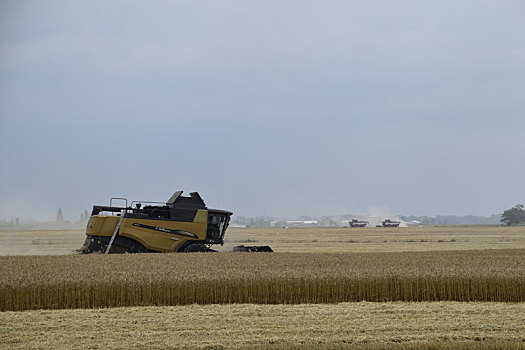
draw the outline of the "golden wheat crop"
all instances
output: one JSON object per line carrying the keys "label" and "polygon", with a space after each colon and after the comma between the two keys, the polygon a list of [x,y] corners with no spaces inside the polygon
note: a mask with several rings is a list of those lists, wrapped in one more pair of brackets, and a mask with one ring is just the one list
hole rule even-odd
{"label": "golden wheat crop", "polygon": [[0,257],[0,310],[112,307],[123,306],[204,304],[217,303],[258,303],[269,304],[330,303],[367,300],[365,301],[505,301],[518,302],[525,301],[525,250],[485,250],[477,251],[336,254],[264,253],[173,254],[44,256]]}

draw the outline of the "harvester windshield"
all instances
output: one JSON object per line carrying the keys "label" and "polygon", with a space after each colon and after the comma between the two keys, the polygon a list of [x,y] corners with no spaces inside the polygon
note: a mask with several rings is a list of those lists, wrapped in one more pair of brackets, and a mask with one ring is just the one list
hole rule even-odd
{"label": "harvester windshield", "polygon": [[231,213],[226,211],[216,210],[209,210],[208,219],[208,226],[207,233],[208,241],[222,241],[227,227],[229,223]]}

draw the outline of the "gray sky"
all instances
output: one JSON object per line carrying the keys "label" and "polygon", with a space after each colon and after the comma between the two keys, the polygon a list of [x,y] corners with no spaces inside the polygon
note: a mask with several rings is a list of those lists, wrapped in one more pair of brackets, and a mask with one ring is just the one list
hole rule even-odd
{"label": "gray sky", "polygon": [[525,5],[523,1],[88,1],[16,1],[0,2],[0,218],[54,219],[58,206],[62,206],[66,219],[76,220],[84,208],[106,203],[111,195],[143,200],[167,200],[175,190],[199,191],[209,206],[233,210],[237,216],[271,215],[282,216],[339,214],[387,210],[393,213],[424,215],[455,214],[489,215],[525,201]]}

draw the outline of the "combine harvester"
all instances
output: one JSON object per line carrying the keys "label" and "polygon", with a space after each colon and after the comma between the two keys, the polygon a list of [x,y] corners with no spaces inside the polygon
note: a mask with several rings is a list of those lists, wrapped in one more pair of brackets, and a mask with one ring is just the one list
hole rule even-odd
{"label": "combine harvester", "polygon": [[355,219],[352,219],[349,223],[350,227],[366,227],[369,223],[369,221],[363,221]]}
{"label": "combine harvester", "polygon": [[382,221],[382,226],[380,227],[400,227],[398,226],[402,223],[399,221],[395,221],[388,219],[384,219],[386,220]]}
{"label": "combine harvester", "polygon": [[[79,251],[87,254],[95,252],[112,253],[176,252],[216,252],[209,247],[218,244],[223,245],[225,232],[228,226],[232,212],[218,209],[208,209],[200,196],[197,192],[190,193],[190,197],[182,196],[183,191],[177,191],[167,202],[133,201],[129,207],[126,198],[110,198],[110,206],[94,205],[92,213],[86,229],[86,241]],[[273,252],[269,246],[236,246],[233,250],[239,252]],[[115,200],[126,202],[124,207],[112,206]]]}

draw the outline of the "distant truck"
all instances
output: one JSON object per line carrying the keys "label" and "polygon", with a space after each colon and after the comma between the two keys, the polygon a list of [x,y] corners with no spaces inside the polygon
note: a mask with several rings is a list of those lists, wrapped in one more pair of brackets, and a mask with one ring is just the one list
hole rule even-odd
{"label": "distant truck", "polygon": [[395,221],[388,219],[384,219],[386,220],[382,221],[382,226],[380,227],[397,227],[402,223],[399,221]]}
{"label": "distant truck", "polygon": [[366,227],[369,222],[370,221],[363,221],[355,219],[352,219],[349,223],[350,227]]}

